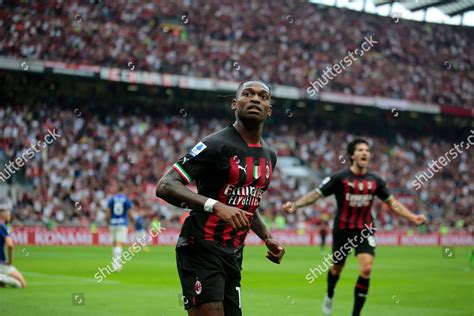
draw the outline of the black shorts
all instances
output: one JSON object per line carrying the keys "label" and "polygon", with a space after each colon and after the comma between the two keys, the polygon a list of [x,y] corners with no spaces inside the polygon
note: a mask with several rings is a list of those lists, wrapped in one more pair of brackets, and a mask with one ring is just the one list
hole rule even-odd
{"label": "black shorts", "polygon": [[375,256],[375,250],[376,244],[374,235],[366,230],[362,235],[363,230],[343,230],[333,229],[332,260],[334,264],[343,264],[350,253],[355,249],[355,254],[356,256],[361,253],[366,253]]}
{"label": "black shorts", "polygon": [[243,248],[234,250],[220,246],[213,242],[207,241],[196,241],[195,243],[176,248],[177,267],[182,288],[183,294],[182,299],[186,310],[202,304],[212,302],[223,301],[225,316],[238,316],[242,315],[241,308],[240,291],[241,271]]}

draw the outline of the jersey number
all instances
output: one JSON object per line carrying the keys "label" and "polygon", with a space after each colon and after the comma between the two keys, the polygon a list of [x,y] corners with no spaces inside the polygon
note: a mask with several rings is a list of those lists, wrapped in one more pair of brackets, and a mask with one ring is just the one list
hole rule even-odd
{"label": "jersey number", "polygon": [[123,203],[114,203],[114,206],[113,211],[115,215],[120,216],[123,214],[124,210]]}
{"label": "jersey number", "polygon": [[241,288],[240,287],[236,287],[237,293],[238,291],[239,303],[239,308],[241,308],[241,290],[240,292]]}

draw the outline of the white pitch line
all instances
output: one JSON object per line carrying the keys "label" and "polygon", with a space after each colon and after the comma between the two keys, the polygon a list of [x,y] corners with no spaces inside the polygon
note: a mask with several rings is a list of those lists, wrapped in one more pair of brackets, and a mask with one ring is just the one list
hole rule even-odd
{"label": "white pitch line", "polygon": [[[89,278],[72,276],[62,275],[56,275],[40,273],[32,272],[23,272],[24,275],[29,276],[36,277],[40,277],[56,279],[65,279],[70,280],[81,281],[91,283],[96,283],[100,284],[93,278]],[[99,283],[120,284],[120,282],[115,280],[105,280]]]}

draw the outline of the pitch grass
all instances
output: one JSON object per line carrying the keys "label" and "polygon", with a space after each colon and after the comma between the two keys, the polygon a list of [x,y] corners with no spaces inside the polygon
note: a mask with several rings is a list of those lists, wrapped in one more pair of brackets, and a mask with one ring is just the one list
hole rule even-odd
{"label": "pitch grass", "polygon": [[[28,289],[0,289],[0,315],[71,315],[75,314],[92,315],[153,315],[160,316],[185,315],[180,302],[180,287],[175,266],[174,247],[152,247],[150,253],[138,253],[119,273],[115,273],[99,284],[93,278],[99,266],[110,264],[111,251],[109,247],[27,247],[16,247],[16,265],[24,274],[28,283]],[[364,316],[372,315],[437,316],[472,315],[474,311],[474,278],[471,247],[455,248],[455,258],[443,257],[443,247],[378,247],[367,303],[363,311]],[[265,251],[264,247],[247,247],[244,254],[244,266],[242,286],[243,315],[273,316],[288,315],[321,315],[321,305],[326,287],[326,276],[321,276],[311,286],[305,278],[309,268],[318,266],[328,249],[322,253],[318,247],[289,247],[282,265],[275,265],[264,258]],[[353,290],[358,271],[355,256],[350,257],[336,290],[334,315],[350,315],[353,302]]]}

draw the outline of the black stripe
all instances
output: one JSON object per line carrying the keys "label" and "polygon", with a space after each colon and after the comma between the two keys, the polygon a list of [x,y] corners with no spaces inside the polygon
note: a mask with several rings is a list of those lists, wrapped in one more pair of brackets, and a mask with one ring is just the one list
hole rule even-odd
{"label": "black stripe", "polygon": [[226,226],[227,226],[226,222],[221,219],[220,219],[217,224],[216,228],[214,232],[214,240],[220,242],[218,243],[222,243],[223,239],[223,232]]}

